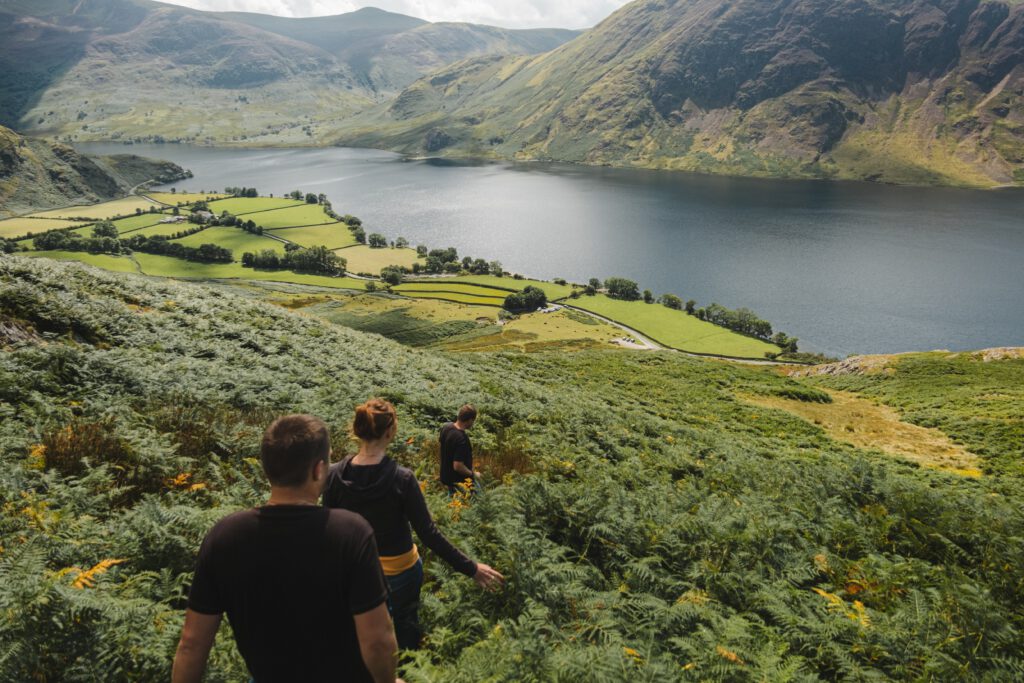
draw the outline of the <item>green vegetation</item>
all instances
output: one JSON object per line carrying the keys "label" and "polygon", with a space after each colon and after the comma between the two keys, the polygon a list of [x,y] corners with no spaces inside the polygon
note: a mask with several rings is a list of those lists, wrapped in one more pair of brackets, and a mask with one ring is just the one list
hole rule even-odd
{"label": "green vegetation", "polygon": [[52,230],[72,228],[83,223],[79,221],[74,221],[61,219],[18,217],[0,221],[0,238],[12,238],[25,236],[29,233],[38,234]]}
{"label": "green vegetation", "polygon": [[[119,234],[123,235],[139,229],[149,227],[160,224],[160,221],[168,218],[168,214],[162,213],[153,214],[151,213],[146,213],[141,215],[132,216],[115,221],[114,222]],[[176,231],[180,231],[189,226],[175,225]]]}
{"label": "green vegetation", "polygon": [[162,277],[188,279],[229,279],[256,280],[291,283],[340,289],[363,290],[366,285],[365,281],[346,277],[333,277],[296,273],[284,270],[262,271],[243,267],[240,263],[222,264],[209,264],[190,262],[166,256],[139,253],[132,256],[138,263],[142,273]]}
{"label": "green vegetation", "polygon": [[122,273],[140,273],[137,263],[130,257],[121,255],[93,254],[82,252],[58,251],[32,251],[19,254],[30,258],[43,258],[78,262],[94,266],[108,271]]}
{"label": "green vegetation", "polygon": [[[341,248],[356,244],[355,239],[345,223],[338,222],[308,227],[286,228],[267,232],[274,235],[305,247],[323,245],[333,249]],[[252,220],[259,218],[258,213]]]}
{"label": "green vegetation", "polygon": [[127,197],[91,205],[80,205],[29,214],[31,217],[40,218],[84,219],[89,220],[112,219],[117,217],[135,215],[138,211],[146,212],[153,208],[158,208],[157,204],[147,199],[140,197]]}
{"label": "green vegetation", "polygon": [[507,296],[507,292],[492,288],[462,283],[447,278],[429,282],[422,281],[406,282],[391,289],[396,292],[414,296],[423,292],[443,292],[458,293],[502,300]]}
{"label": "green vegetation", "polygon": [[765,358],[765,354],[778,354],[781,350],[776,346],[751,337],[747,337],[688,315],[684,312],[661,306],[613,299],[599,294],[594,296],[583,296],[571,301],[570,305],[592,312],[628,326],[664,346],[693,353],[704,353],[743,358]]}
{"label": "green vegetation", "polygon": [[[817,426],[790,414],[746,403],[747,396],[817,396],[821,392],[767,370],[662,353],[464,354],[459,357],[410,349],[219,289],[103,273],[76,264],[0,256],[0,311],[5,349],[0,356],[0,506],[3,510],[0,597],[0,680],[166,680],[183,615],[182,600],[200,540],[217,518],[263,501],[267,489],[256,458],[260,433],[272,416],[301,409],[324,416],[333,429],[337,456],[351,451],[345,435],[352,405],[378,393],[397,403],[401,422],[392,455],[429,482],[436,478],[436,425],[467,399],[482,409],[473,437],[489,490],[464,506],[450,506],[446,493],[428,485],[428,502],[443,531],[510,578],[501,594],[481,593],[427,553],[423,614],[427,649],[404,663],[403,677],[413,681],[550,680],[1017,680],[1024,667],[1024,493],[1011,474],[965,479],[832,440]],[[244,680],[247,675],[225,627],[211,657],[209,681]],[[888,379],[927,390],[927,376],[897,374]],[[967,392],[977,376],[963,373],[959,389]],[[983,372],[996,376],[1007,361],[993,361]],[[938,394],[952,381],[934,372]]]}
{"label": "green vegetation", "polygon": [[271,250],[278,254],[284,254],[284,244],[277,240],[248,233],[236,227],[222,226],[214,226],[175,241],[186,246],[197,247],[205,243],[212,243],[230,250],[234,253],[235,260],[239,261],[244,252],[255,252],[263,250]]}
{"label": "green vegetation", "polygon": [[183,191],[174,193],[168,192],[145,192],[144,195],[156,202],[173,206],[182,206],[192,204],[196,202],[203,201],[211,202],[215,200],[227,197],[227,195],[220,193],[193,193]]}
{"label": "green vegetation", "polygon": [[399,266],[405,269],[411,269],[414,264],[421,261],[414,249],[373,248],[367,245],[357,245],[337,250],[337,254],[348,260],[350,272],[376,276],[384,268],[388,266]]}
{"label": "green vegetation", "polygon": [[[300,206],[263,211],[253,215],[244,214],[248,219],[252,219],[258,225],[266,229],[282,228],[321,225],[336,222],[327,215],[322,206],[315,204],[304,204]],[[217,208],[218,202],[210,204],[211,209]]]}
{"label": "green vegetation", "polygon": [[[462,276],[438,278],[422,281],[433,283],[462,283],[475,284],[487,287],[492,287],[506,292],[519,291],[527,285],[537,287],[543,290],[549,300],[554,301],[567,297],[573,291],[573,287],[569,285],[561,285],[553,282],[509,277],[499,277],[491,275],[466,275]],[[499,294],[503,297],[508,294]]]}
{"label": "green vegetation", "polygon": [[442,290],[420,291],[410,293],[410,295],[420,299],[430,299],[481,306],[501,307],[504,301],[503,297],[499,298],[468,294],[453,289],[449,291]]}
{"label": "green vegetation", "polygon": [[819,370],[808,370],[809,381],[816,385],[857,392],[895,408],[912,424],[938,429],[969,450],[983,458],[985,473],[1024,475],[1024,357],[1016,350],[993,349],[985,352],[952,354],[943,352],[921,353],[894,356],[866,357],[861,361],[855,358],[837,364],[835,374],[819,374]]}
{"label": "green vegetation", "polygon": [[303,207],[304,203],[288,197],[257,197],[253,198],[227,198],[207,203],[209,210],[218,216],[225,211],[232,215],[240,216],[258,212],[263,212],[290,207]]}
{"label": "green vegetation", "polygon": [[520,292],[514,292],[509,294],[503,301],[503,308],[513,313],[532,312],[547,306],[547,301],[545,293],[541,289],[531,286],[527,286]]}

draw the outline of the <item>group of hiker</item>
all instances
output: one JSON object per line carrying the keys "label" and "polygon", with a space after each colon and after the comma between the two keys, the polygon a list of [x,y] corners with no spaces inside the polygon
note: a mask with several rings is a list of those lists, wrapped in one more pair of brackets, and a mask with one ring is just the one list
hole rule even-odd
{"label": "group of hiker", "polygon": [[[386,455],[399,426],[394,405],[382,399],[372,399],[356,408],[350,431],[359,441],[359,450],[331,466],[331,433],[323,421],[307,414],[280,417],[267,428],[261,444],[261,461],[272,492],[265,505],[226,516],[211,529],[200,546],[172,674],[173,683],[200,682],[223,615],[227,614],[238,649],[254,682],[295,681],[338,681],[395,683],[398,649],[417,649],[422,637],[418,614],[424,566],[411,532],[438,557],[488,591],[502,587],[505,578],[491,566],[471,560],[445,538],[433,522],[416,475]],[[464,480],[478,481],[467,431],[473,427],[478,411],[467,404],[440,430],[440,480],[453,495]]]}

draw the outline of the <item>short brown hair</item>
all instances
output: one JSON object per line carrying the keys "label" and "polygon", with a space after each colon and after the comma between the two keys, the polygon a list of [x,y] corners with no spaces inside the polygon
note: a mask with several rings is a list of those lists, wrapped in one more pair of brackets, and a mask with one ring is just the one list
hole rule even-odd
{"label": "short brown hair", "polygon": [[279,486],[299,486],[307,481],[313,466],[317,461],[328,461],[331,448],[329,430],[325,423],[312,415],[297,414],[279,417],[265,431],[261,445],[261,459],[265,474],[272,485]]}
{"label": "short brown hair", "polygon": [[394,406],[388,401],[378,398],[373,398],[356,407],[352,427],[352,434],[363,440],[370,441],[378,440],[387,434],[388,430],[397,423],[397,415]]}
{"label": "short brown hair", "polygon": [[459,409],[457,418],[459,422],[469,422],[475,420],[477,416],[477,409],[471,404],[465,404]]}

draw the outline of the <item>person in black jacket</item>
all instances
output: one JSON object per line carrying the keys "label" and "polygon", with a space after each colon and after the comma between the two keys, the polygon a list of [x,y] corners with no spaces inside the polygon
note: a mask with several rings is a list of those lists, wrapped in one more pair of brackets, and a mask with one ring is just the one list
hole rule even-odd
{"label": "person in black jacket", "polygon": [[482,588],[492,590],[502,586],[505,577],[488,565],[474,562],[452,545],[438,530],[431,517],[418,481],[412,472],[389,458],[385,451],[397,433],[397,416],[393,405],[381,399],[372,399],[356,408],[351,432],[360,440],[360,451],[333,466],[329,472],[323,498],[323,506],[349,510],[362,515],[373,528],[383,570],[390,592],[388,603],[400,649],[417,649],[422,633],[419,623],[418,611],[423,575],[422,561],[409,529],[411,523],[421,541],[456,570],[472,578]]}

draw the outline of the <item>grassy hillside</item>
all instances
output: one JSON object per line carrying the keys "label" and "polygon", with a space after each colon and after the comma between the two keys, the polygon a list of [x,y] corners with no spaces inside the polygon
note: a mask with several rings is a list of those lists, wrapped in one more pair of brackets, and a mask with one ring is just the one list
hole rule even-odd
{"label": "grassy hillside", "polygon": [[0,218],[27,211],[109,199],[123,194],[129,189],[145,181],[158,179],[165,183],[186,177],[184,169],[172,163],[130,155],[119,155],[93,158],[80,154],[67,145],[22,137],[11,130],[0,125]]}
{"label": "grassy hillside", "polygon": [[913,184],[945,184],[983,187],[1024,182],[1024,6],[975,0],[941,3],[901,0],[885,3],[845,0],[831,4],[827,12],[812,0],[743,0],[739,2],[635,0],[571,43],[537,57],[484,58],[459,63],[414,83],[390,103],[338,124],[339,143],[381,147],[412,153],[555,160],[771,177],[851,178]]}
{"label": "grassy hillside", "polygon": [[[472,400],[483,410],[473,438],[489,483],[488,493],[460,507],[431,485],[428,499],[440,526],[471,554],[505,571],[510,583],[501,594],[484,594],[428,555],[423,615],[428,637],[424,653],[404,663],[407,680],[812,680],[816,679],[1015,680],[1024,670],[1024,508],[1019,481],[1008,474],[971,479],[933,471],[834,441],[809,421],[747,403],[748,396],[800,396],[806,401],[828,400],[822,392],[768,371],[665,354],[592,352],[528,355],[448,355],[414,350],[225,291],[104,273],[73,264],[0,257],[0,602],[0,679],[166,680],[183,615],[183,600],[199,541],[215,520],[239,508],[259,503],[267,492],[255,458],[261,429],[278,413],[298,410],[316,412],[332,424],[337,454],[350,451],[345,429],[353,404],[378,393],[397,403],[401,422],[393,454],[429,482],[436,474],[435,429],[462,401]],[[246,678],[225,626],[211,659],[211,682]]]}

